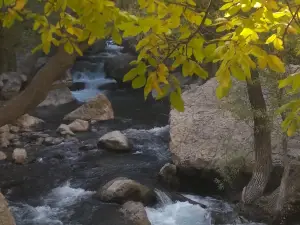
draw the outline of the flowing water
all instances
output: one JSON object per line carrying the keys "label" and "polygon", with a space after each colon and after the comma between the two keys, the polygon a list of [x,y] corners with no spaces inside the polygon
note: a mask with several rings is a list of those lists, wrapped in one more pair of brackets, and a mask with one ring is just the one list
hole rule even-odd
{"label": "flowing water", "polygon": [[[127,225],[118,210],[120,206],[115,204],[106,204],[94,197],[97,189],[116,177],[125,176],[138,181],[150,187],[155,188],[159,202],[154,208],[145,208],[152,225],[197,225],[226,224],[249,224],[234,213],[233,209],[229,204],[212,198],[189,195],[184,196],[202,204],[193,204],[189,202],[174,202],[167,193],[157,189],[156,175],[161,167],[171,159],[168,151],[169,135],[168,117],[169,107],[165,102],[145,103],[141,92],[120,90],[107,90],[101,87],[115,82],[104,77],[103,66],[99,61],[99,72],[73,72],[74,82],[85,82],[85,89],[73,92],[74,97],[80,102],[86,101],[99,93],[104,92],[112,102],[116,119],[98,124],[97,131],[80,136],[80,143],[63,143],[57,146],[45,147],[38,152],[36,161],[22,167],[11,165],[3,168],[10,172],[8,177],[12,180],[6,184],[6,196],[13,211],[18,225]],[[85,144],[96,145],[97,138],[108,132],[116,129],[121,130],[133,143],[134,148],[132,154],[114,154],[95,148],[88,151],[80,151],[79,147]],[[119,48],[111,45],[109,52],[117,52]],[[207,206],[205,209],[201,205]]]}

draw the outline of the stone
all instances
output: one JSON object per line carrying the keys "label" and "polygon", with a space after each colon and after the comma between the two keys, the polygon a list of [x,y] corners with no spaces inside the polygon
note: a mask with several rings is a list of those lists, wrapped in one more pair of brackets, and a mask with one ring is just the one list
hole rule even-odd
{"label": "stone", "polygon": [[[203,85],[197,84],[191,85],[189,89],[183,92],[182,97],[185,103],[185,112],[179,112],[175,110],[171,110],[170,115],[170,150],[172,154],[173,161],[177,167],[186,168],[214,170],[219,172],[224,170],[227,166],[234,167],[236,171],[252,172],[254,160],[253,147],[253,120],[252,113],[247,94],[246,84],[244,82],[234,81],[229,95],[221,100],[218,100],[216,96],[216,90],[218,83],[216,79],[212,78]],[[282,165],[281,150],[282,131],[280,127],[280,118],[275,116],[272,125],[272,150],[273,154],[272,158],[274,166]],[[266,85],[267,81],[261,80],[263,88],[263,93],[266,100],[268,110],[270,114],[277,108],[278,102],[274,100],[273,95],[274,89],[270,88]],[[296,136],[289,138],[288,144],[289,156],[291,159],[299,159],[300,137]],[[299,161],[293,160],[293,163],[299,164]]]}
{"label": "stone", "polygon": [[85,120],[91,120],[102,121],[107,120],[114,119],[114,114],[112,106],[110,102],[105,95],[101,94],[99,94],[94,98],[89,101],[70,113],[64,117],[64,120],[74,120],[78,119]]}
{"label": "stone", "polygon": [[71,130],[69,126],[65,124],[61,124],[57,129],[56,131],[61,134],[64,135],[69,135],[73,136],[75,135]]}
{"label": "stone", "polygon": [[69,124],[68,126],[72,132],[81,132],[88,131],[89,129],[89,122],[84,120],[78,119],[76,119],[76,120]]}
{"label": "stone", "polygon": [[10,210],[7,202],[4,196],[0,192],[0,224],[7,225],[16,225],[14,218],[11,211]]}
{"label": "stone", "polygon": [[50,91],[44,101],[38,105],[39,107],[50,106],[57,106],[69,103],[75,100],[69,88],[64,86],[63,87],[59,87]]}
{"label": "stone", "polygon": [[24,82],[26,82],[26,76],[20,73],[16,72],[7,72],[9,73],[4,73],[0,75],[0,79],[2,86],[0,89],[0,99],[4,100],[8,100],[16,96],[20,91]]}
{"label": "stone", "polygon": [[0,147],[5,148],[7,148],[10,144],[10,140],[14,138],[13,134],[10,133],[10,129],[8,125],[7,125],[0,127]]}
{"label": "stone", "polygon": [[119,131],[113,131],[104,135],[99,139],[98,143],[98,147],[100,148],[104,148],[108,150],[111,150],[119,152],[127,152],[131,150],[131,145],[127,137]]}
{"label": "stone", "polygon": [[27,158],[27,153],[25,149],[21,148],[18,148],[14,149],[12,156],[12,159],[16,162],[14,163],[20,164],[24,164]]}
{"label": "stone", "polygon": [[42,145],[45,139],[46,138],[40,137],[38,137],[35,143],[37,145]]}
{"label": "stone", "polygon": [[128,221],[129,221],[134,225],[151,225],[151,224],[147,216],[146,210],[145,209],[142,203],[138,202],[129,201],[125,203],[120,210],[120,211]]}
{"label": "stone", "polygon": [[24,115],[17,119],[13,124],[14,125],[20,127],[20,129],[25,130],[30,130],[30,129],[39,125],[45,122],[43,120],[36,117],[31,116],[27,114],[24,114]]}
{"label": "stone", "polygon": [[92,46],[87,49],[89,50],[86,50],[85,54],[94,55],[99,53],[104,52],[107,44],[106,43],[107,40],[105,39],[101,40],[99,40],[95,42]]}
{"label": "stone", "polygon": [[115,80],[121,85],[123,85],[123,78],[126,73],[130,71],[133,67],[130,63],[131,62],[136,59],[136,56],[128,53],[122,53],[124,54],[117,55],[107,60],[106,61],[104,65],[104,70],[108,78],[111,78]]}
{"label": "stone", "polygon": [[159,175],[159,180],[169,188],[173,190],[177,190],[179,187],[179,183],[180,185],[179,179],[177,176],[177,169],[175,165],[170,163],[166,163],[160,170]]}
{"label": "stone", "polygon": [[154,191],[143,185],[133,180],[127,178],[121,177],[119,177],[109,182],[102,187],[97,193],[97,195],[102,201],[107,202],[112,202],[122,204],[128,201],[134,201],[141,202],[146,205],[154,203],[156,200],[156,196]]}
{"label": "stone", "polygon": [[0,151],[0,161],[2,161],[6,159],[7,159],[7,155],[2,151]]}
{"label": "stone", "polygon": [[10,128],[10,132],[14,133],[18,133],[20,130],[20,128],[16,126],[11,125]]}
{"label": "stone", "polygon": [[129,38],[124,38],[122,41],[122,48],[123,46],[122,52],[125,53],[129,53],[133,55],[137,55],[136,46],[138,42],[137,41],[135,37],[127,37]]}

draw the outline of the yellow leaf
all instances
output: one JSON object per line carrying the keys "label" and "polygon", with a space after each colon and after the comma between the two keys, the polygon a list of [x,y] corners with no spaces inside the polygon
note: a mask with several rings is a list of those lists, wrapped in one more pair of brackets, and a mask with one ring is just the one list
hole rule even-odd
{"label": "yellow leaf", "polygon": [[262,69],[262,70],[266,68],[267,66],[268,61],[267,60],[267,56],[265,57],[259,58],[257,62],[260,69]]}
{"label": "yellow leaf", "polygon": [[15,10],[19,11],[23,9],[27,2],[27,0],[16,0],[15,7],[14,5],[14,10]]}
{"label": "yellow leaf", "polygon": [[283,46],[283,42],[280,38],[276,38],[273,43],[275,48],[278,50],[283,50],[284,49]]}
{"label": "yellow leaf", "polygon": [[268,44],[274,41],[277,37],[277,36],[278,35],[274,34],[272,35],[266,40],[266,44]]}
{"label": "yellow leaf", "polygon": [[72,43],[69,41],[67,41],[64,45],[64,49],[67,53],[71,54],[75,51],[74,50]]}
{"label": "yellow leaf", "polygon": [[117,31],[119,30],[113,29],[112,33],[112,37],[113,41],[117,44],[121,44],[122,42],[122,38],[119,32]]}
{"label": "yellow leaf", "polygon": [[296,132],[297,126],[295,120],[294,122],[293,120],[287,131],[287,135],[290,137],[294,135],[293,134]]}
{"label": "yellow leaf", "polygon": [[283,73],[285,72],[285,68],[284,64],[277,56],[273,55],[268,55],[267,59],[268,65],[270,69],[276,72]]}
{"label": "yellow leaf", "polygon": [[180,112],[183,112],[184,110],[184,103],[182,98],[180,94],[176,92],[172,92],[170,95],[170,100],[171,104],[174,108]]}

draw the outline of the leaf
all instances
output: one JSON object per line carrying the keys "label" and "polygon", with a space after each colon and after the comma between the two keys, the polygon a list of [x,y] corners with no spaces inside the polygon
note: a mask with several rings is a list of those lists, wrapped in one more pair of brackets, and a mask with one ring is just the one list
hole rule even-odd
{"label": "leaf", "polygon": [[135,78],[132,83],[132,87],[135,89],[141,88],[141,87],[145,86],[146,82],[146,77],[144,76],[139,76]]}
{"label": "leaf", "polygon": [[280,38],[276,38],[273,43],[275,48],[278,50],[283,50],[284,49],[283,46],[283,42]]}
{"label": "leaf", "polygon": [[203,79],[207,79],[208,77],[208,72],[203,69],[200,65],[196,64],[195,66],[194,73]]}
{"label": "leaf", "polygon": [[228,3],[227,3],[222,6],[219,10],[223,11],[230,8],[233,4],[232,2]]}
{"label": "leaf", "polygon": [[132,80],[137,76],[138,72],[136,68],[132,68],[134,69],[131,69],[128,73],[124,75],[123,79],[123,83],[124,82]]}
{"label": "leaf", "polygon": [[183,112],[184,110],[184,103],[182,98],[180,94],[176,92],[172,92],[170,95],[170,100],[171,104],[174,108],[180,112]]}
{"label": "leaf", "polygon": [[136,70],[137,68],[137,73],[140,75],[145,75],[145,73],[147,68],[145,63],[144,62],[140,62],[137,67]]}
{"label": "leaf", "polygon": [[67,41],[64,45],[64,49],[67,53],[72,54],[74,52],[74,48],[71,42],[69,41]]}
{"label": "leaf", "polygon": [[274,34],[272,35],[267,39],[265,43],[268,44],[273,42],[277,37],[277,36],[278,35]]}
{"label": "leaf", "polygon": [[119,45],[122,43],[122,38],[120,34],[117,29],[113,29],[112,34],[112,38],[115,43]]}
{"label": "leaf", "polygon": [[297,128],[297,125],[295,121],[292,121],[292,122],[287,131],[287,134],[289,137],[294,136],[292,135],[296,132]]}
{"label": "leaf", "polygon": [[230,69],[232,75],[236,78],[241,81],[245,81],[246,79],[246,77],[244,71],[237,65],[235,64],[231,66]]}
{"label": "leaf", "polygon": [[273,55],[268,55],[267,61],[270,68],[271,69],[276,72],[283,73],[285,72],[285,68],[284,64],[277,56]]}

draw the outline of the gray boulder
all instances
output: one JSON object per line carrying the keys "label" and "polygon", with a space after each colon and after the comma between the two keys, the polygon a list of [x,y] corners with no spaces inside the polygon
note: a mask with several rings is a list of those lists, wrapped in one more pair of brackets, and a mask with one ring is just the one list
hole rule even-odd
{"label": "gray boulder", "polygon": [[53,89],[49,92],[46,98],[43,102],[38,105],[39,107],[48,106],[57,106],[68,103],[74,101],[74,98],[69,88],[65,86],[64,86]]}
{"label": "gray boulder", "polygon": [[0,75],[0,99],[4,100],[8,100],[16,96],[20,91],[23,85],[27,80],[27,77],[23,74],[16,72],[7,72],[9,73],[4,73]]}
{"label": "gray boulder", "polygon": [[177,190],[179,187],[179,183],[180,185],[179,179],[177,176],[177,169],[175,165],[170,163],[166,163],[160,170],[159,175],[159,180],[165,185],[169,188],[175,190]]}
{"label": "gray boulder", "polygon": [[0,161],[7,159],[7,155],[2,151],[0,151]]}
{"label": "gray boulder", "polygon": [[133,55],[128,53],[124,53],[124,54],[117,55],[107,60],[106,61],[104,65],[104,70],[107,76],[108,77],[116,80],[119,84],[123,84],[123,78],[126,73],[130,71],[133,67],[134,66],[130,65],[130,62],[136,59],[136,56]]}
{"label": "gray boulder", "polygon": [[[171,136],[170,149],[175,165],[183,168],[206,169],[211,169],[224,172],[224,168],[229,166],[236,171],[252,172],[254,160],[253,147],[253,120],[252,113],[247,94],[246,84],[244,82],[234,81],[229,95],[222,100],[218,100],[215,92],[218,85],[218,81],[214,78],[209,80],[203,85],[197,83],[192,85],[184,92],[182,96],[185,103],[185,111],[183,112],[172,110],[170,114],[170,138]],[[274,122],[270,124],[272,131],[272,157],[274,165],[282,165],[281,150],[282,131],[280,127],[281,120],[274,112],[277,107],[278,103],[276,99],[274,99],[272,91],[277,90],[267,86],[270,82],[262,80],[263,90],[267,103],[270,120]],[[300,139],[298,135],[290,138],[288,144],[289,156],[293,163],[298,164],[300,155],[299,148]]]}
{"label": "gray boulder", "polygon": [[146,210],[145,209],[142,203],[138,202],[129,201],[125,203],[120,210],[123,215],[124,215],[125,219],[129,221],[134,225],[151,225],[151,224],[147,216]]}
{"label": "gray boulder", "polygon": [[106,134],[101,137],[98,142],[98,147],[101,148],[105,148],[108,150],[110,150],[120,152],[126,152],[131,150],[131,145],[127,137],[119,131],[114,131]]}
{"label": "gray boulder", "polygon": [[146,205],[151,204],[155,202],[156,198],[155,192],[147,187],[133,180],[123,177],[119,177],[109,182],[100,189],[97,194],[100,199],[105,202],[113,202],[117,203],[122,204],[128,201],[134,201],[141,202]]}

